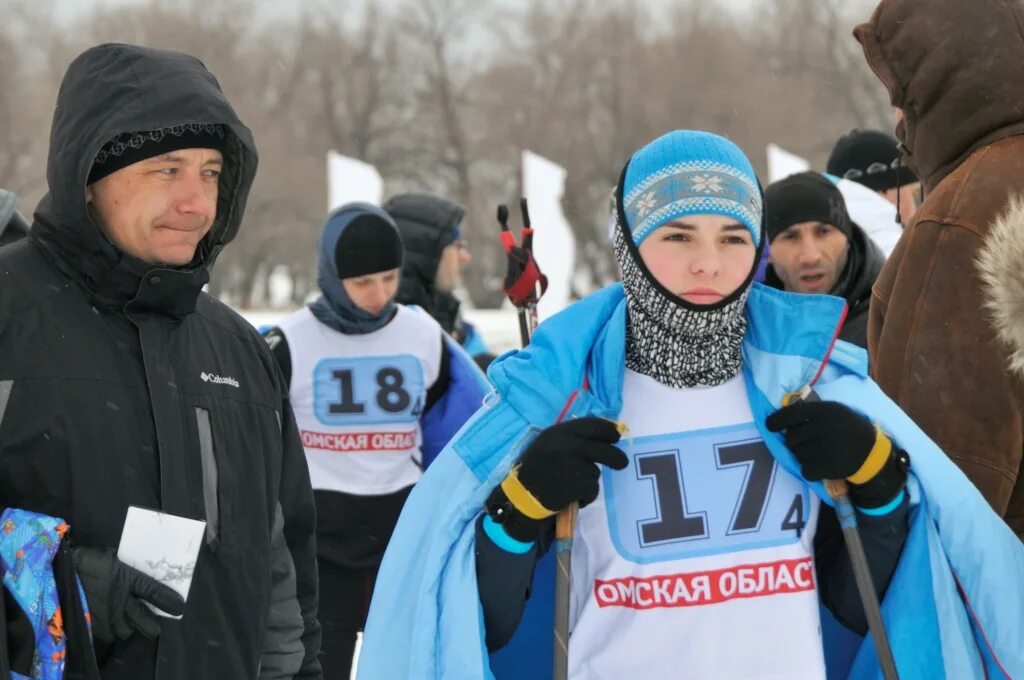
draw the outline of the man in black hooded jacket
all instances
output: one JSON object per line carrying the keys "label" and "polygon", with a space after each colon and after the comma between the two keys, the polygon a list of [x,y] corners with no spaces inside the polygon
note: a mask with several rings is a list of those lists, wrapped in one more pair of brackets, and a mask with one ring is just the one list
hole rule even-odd
{"label": "man in black hooded jacket", "polygon": [[462,206],[435,195],[422,193],[406,193],[390,197],[383,206],[398,225],[404,246],[404,258],[399,289],[396,302],[406,305],[414,305],[424,309],[472,356],[476,357],[488,354],[487,348],[475,327],[463,319],[460,313],[460,303],[453,293],[459,282],[461,271],[470,261],[470,255],[460,229],[466,211]]}
{"label": "man in black hooded jacket", "polygon": [[867,316],[872,287],[886,259],[881,250],[849,216],[843,197],[836,185],[822,174],[809,171],[796,174],[769,185],[765,191],[765,205],[767,232],[770,242],[770,260],[765,283],[770,286],[792,292],[830,294],[847,299],[848,311],[839,338],[866,349]]}
{"label": "man in black hooded jacket", "polygon": [[[307,470],[285,384],[263,340],[240,316],[202,291],[218,253],[237,235],[258,161],[252,138],[201,61],[184,54],[126,45],[100,45],[74,59],[61,85],[52,126],[47,174],[49,191],[38,207],[29,237],[0,252],[0,505],[61,518],[69,523],[75,562],[91,614],[96,658],[104,679],[319,678],[314,504]],[[206,521],[205,533],[186,603],[117,560],[116,552],[129,505]],[[184,613],[180,620],[153,616],[143,600]]]}

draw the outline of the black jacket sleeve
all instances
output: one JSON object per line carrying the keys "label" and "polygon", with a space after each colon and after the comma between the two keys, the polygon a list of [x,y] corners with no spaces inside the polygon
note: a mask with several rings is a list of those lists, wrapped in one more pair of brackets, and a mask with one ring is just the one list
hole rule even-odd
{"label": "black jacket sleeve", "polygon": [[554,524],[552,520],[550,529],[538,540],[530,551],[522,554],[511,553],[495,545],[486,534],[482,526],[483,514],[476,521],[476,566],[479,595],[483,611],[487,650],[492,653],[507,644],[517,629],[531,591],[534,571],[538,561],[547,551],[553,538]]}
{"label": "black jacket sleeve", "polygon": [[284,522],[283,533],[294,564],[297,598],[301,611],[304,627],[302,637],[305,653],[301,667],[295,678],[322,678],[318,655],[321,643],[321,629],[317,618],[318,610],[318,575],[316,563],[316,544],[315,539],[316,511],[306,459],[294,415],[286,391],[282,406],[282,429],[283,453],[279,500]]}
{"label": "black jacket sleeve", "polygon": [[[834,509],[822,503],[814,544],[819,593],[822,602],[844,626],[861,635],[868,633],[867,619],[857,587],[847,547]],[[879,599],[883,598],[899,560],[908,531],[909,502],[905,497],[902,504],[888,515],[872,516],[857,512],[858,530],[866,555],[874,586]]]}

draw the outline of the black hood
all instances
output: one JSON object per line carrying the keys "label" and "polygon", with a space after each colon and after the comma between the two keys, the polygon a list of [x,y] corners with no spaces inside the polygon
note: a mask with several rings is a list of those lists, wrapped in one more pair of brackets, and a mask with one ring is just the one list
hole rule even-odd
{"label": "black hood", "polygon": [[443,250],[452,242],[454,234],[464,217],[466,211],[461,205],[430,194],[409,193],[392,197],[383,206],[397,224],[403,240],[405,255],[399,292],[396,300],[403,304],[415,304],[427,310],[450,333],[457,313],[457,304],[453,315],[450,302],[435,291],[436,276]]}
{"label": "black hood", "polygon": [[[201,288],[209,279],[209,270],[222,248],[237,235],[257,166],[257,155],[251,133],[239,120],[215,78],[197,58],[181,53],[122,44],[104,44],[85,51],[70,64],[61,85],[52,123],[47,171],[49,190],[37,208],[30,238],[45,250],[58,267],[81,284],[99,305],[120,308],[132,301],[139,309],[152,309],[177,316],[192,311]],[[104,237],[89,216],[85,194],[86,180],[98,151],[108,140],[121,133],[168,128],[186,124],[223,124],[227,134],[215,224],[198,247],[193,261],[185,267],[171,268],[147,264],[118,250]],[[142,289],[144,281],[154,284]]]}
{"label": "black hood", "polygon": [[[862,228],[851,222],[850,250],[845,268],[831,294],[845,299],[852,312],[859,305],[869,303],[872,287],[885,262],[885,256],[881,250],[871,239]],[[770,263],[766,270],[765,284],[783,291],[784,285]]]}

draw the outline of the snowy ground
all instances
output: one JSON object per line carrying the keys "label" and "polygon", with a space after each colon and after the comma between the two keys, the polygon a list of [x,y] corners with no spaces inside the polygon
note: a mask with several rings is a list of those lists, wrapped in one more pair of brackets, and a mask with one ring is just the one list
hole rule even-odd
{"label": "snowy ground", "polygon": [[[499,355],[504,352],[520,346],[518,319],[513,309],[489,309],[487,310],[464,310],[463,315],[469,322],[475,325],[492,352]],[[274,325],[291,311],[287,310],[240,310],[239,313],[257,328],[266,325]]]}

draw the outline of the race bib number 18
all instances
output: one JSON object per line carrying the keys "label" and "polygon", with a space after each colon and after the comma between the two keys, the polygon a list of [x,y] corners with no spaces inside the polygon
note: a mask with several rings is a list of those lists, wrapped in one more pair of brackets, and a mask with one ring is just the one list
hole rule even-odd
{"label": "race bib number 18", "polygon": [[314,409],[316,417],[321,423],[331,426],[344,426],[411,423],[417,420],[423,410],[424,378],[420,360],[411,355],[395,355],[358,358],[331,358],[320,361],[314,369]]}
{"label": "race bib number 18", "polygon": [[630,458],[630,465],[622,471],[603,470],[603,483],[612,542],[624,558],[637,563],[650,563],[789,544],[799,541],[811,507],[807,485],[780,468],[752,423],[751,424],[640,438],[620,444]]}

